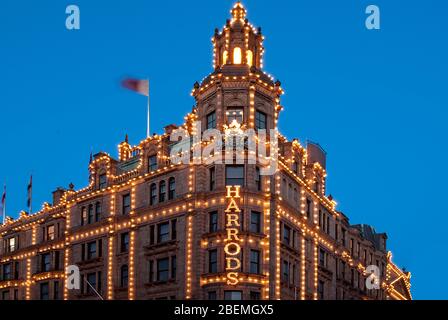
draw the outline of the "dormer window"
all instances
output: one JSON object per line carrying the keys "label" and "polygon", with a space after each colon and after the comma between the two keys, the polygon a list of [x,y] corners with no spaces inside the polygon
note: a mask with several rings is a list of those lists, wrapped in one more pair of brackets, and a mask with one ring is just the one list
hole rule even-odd
{"label": "dormer window", "polygon": [[13,238],[6,239],[5,242],[5,252],[7,253],[11,253],[17,250],[18,249],[18,245],[16,237],[11,237]]}
{"label": "dormer window", "polygon": [[249,67],[253,66],[253,54],[251,50],[247,50],[246,55],[247,64]]}
{"label": "dormer window", "polygon": [[149,172],[153,172],[153,171],[157,170],[157,156],[155,155],[148,157],[148,168]]}
{"label": "dormer window", "polygon": [[102,174],[100,175],[99,176],[99,189],[103,189],[107,187],[107,176],[106,174]]}
{"label": "dormer window", "polygon": [[223,58],[222,56],[223,63],[222,63],[223,65],[227,64],[228,58],[228,52],[226,49],[223,53]]}
{"label": "dormer window", "polygon": [[241,48],[237,47],[235,49],[234,47],[233,58],[233,63],[236,64],[242,64],[242,55]]}
{"label": "dormer window", "polygon": [[55,239],[55,226],[53,225],[49,225],[46,229],[46,239],[47,241],[51,241]]}

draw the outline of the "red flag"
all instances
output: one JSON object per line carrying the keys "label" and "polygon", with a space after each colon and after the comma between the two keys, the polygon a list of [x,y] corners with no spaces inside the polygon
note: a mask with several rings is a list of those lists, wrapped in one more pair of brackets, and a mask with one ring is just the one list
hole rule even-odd
{"label": "red flag", "polygon": [[122,83],[123,87],[136,92],[140,94],[148,97],[149,95],[149,80],[143,80],[133,79],[129,78],[122,81]]}

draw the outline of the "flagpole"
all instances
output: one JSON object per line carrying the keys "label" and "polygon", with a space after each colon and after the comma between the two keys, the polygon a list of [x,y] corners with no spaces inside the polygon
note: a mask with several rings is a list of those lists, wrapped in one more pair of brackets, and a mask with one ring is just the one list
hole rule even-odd
{"label": "flagpole", "polygon": [[148,89],[147,106],[147,138],[151,137],[150,136],[150,83],[148,78]]}
{"label": "flagpole", "polygon": [[6,203],[7,199],[6,194],[6,183],[4,186],[4,192],[5,198],[4,203],[2,207],[2,224],[5,224],[6,218],[5,220],[6,216]]}

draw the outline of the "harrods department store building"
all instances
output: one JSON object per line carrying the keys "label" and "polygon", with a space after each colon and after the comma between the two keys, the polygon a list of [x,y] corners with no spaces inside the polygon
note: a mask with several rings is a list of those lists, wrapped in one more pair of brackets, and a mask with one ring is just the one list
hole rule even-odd
{"label": "harrods department store building", "polygon": [[[0,226],[0,300],[65,299],[71,300],[104,299],[222,299],[230,300],[283,299],[291,300],[316,299],[410,299],[410,273],[400,270],[392,261],[386,245],[387,236],[366,225],[351,225],[345,214],[337,210],[336,204],[326,189],[326,153],[315,143],[303,145],[296,140],[289,141],[280,134],[276,142],[258,140],[273,154],[272,148],[278,148],[278,168],[274,175],[264,175],[260,173],[267,166],[266,161],[257,160],[256,164],[216,163],[212,161],[177,165],[170,160],[170,151],[175,143],[170,141],[170,134],[179,127],[194,133],[194,122],[200,121],[203,129],[274,129],[283,108],[280,104],[281,84],[263,72],[263,36],[260,28],[256,29],[248,22],[243,4],[237,3],[233,8],[231,17],[222,30],[216,30],[212,40],[214,51],[214,71],[200,83],[196,83],[192,92],[196,104],[180,126],[168,125],[163,134],[151,136],[133,147],[127,139],[119,144],[117,159],[103,152],[94,155],[89,164],[90,180],[86,188],[78,190],[71,186],[53,191],[53,204],[45,203],[39,212],[31,214],[22,212],[17,220],[7,218],[5,224]],[[80,267],[80,289],[69,289],[65,284],[68,266]],[[380,273],[378,289],[367,287],[371,264],[377,266]],[[208,143],[202,142],[200,148],[205,149]],[[227,149],[222,154],[236,151]]]}

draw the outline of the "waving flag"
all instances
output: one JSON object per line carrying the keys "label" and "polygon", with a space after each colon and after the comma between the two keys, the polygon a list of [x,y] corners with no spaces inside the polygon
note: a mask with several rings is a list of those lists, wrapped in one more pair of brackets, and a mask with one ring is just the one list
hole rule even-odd
{"label": "waving flag", "polygon": [[122,81],[122,86],[128,89],[138,93],[147,97],[147,138],[149,138],[150,134],[150,93],[149,95],[150,85],[149,80],[143,80],[131,78],[126,79]]}
{"label": "waving flag", "polygon": [[125,79],[122,83],[123,87],[136,92],[140,94],[148,97],[149,95],[149,80],[141,80],[129,78],[130,79]]}

